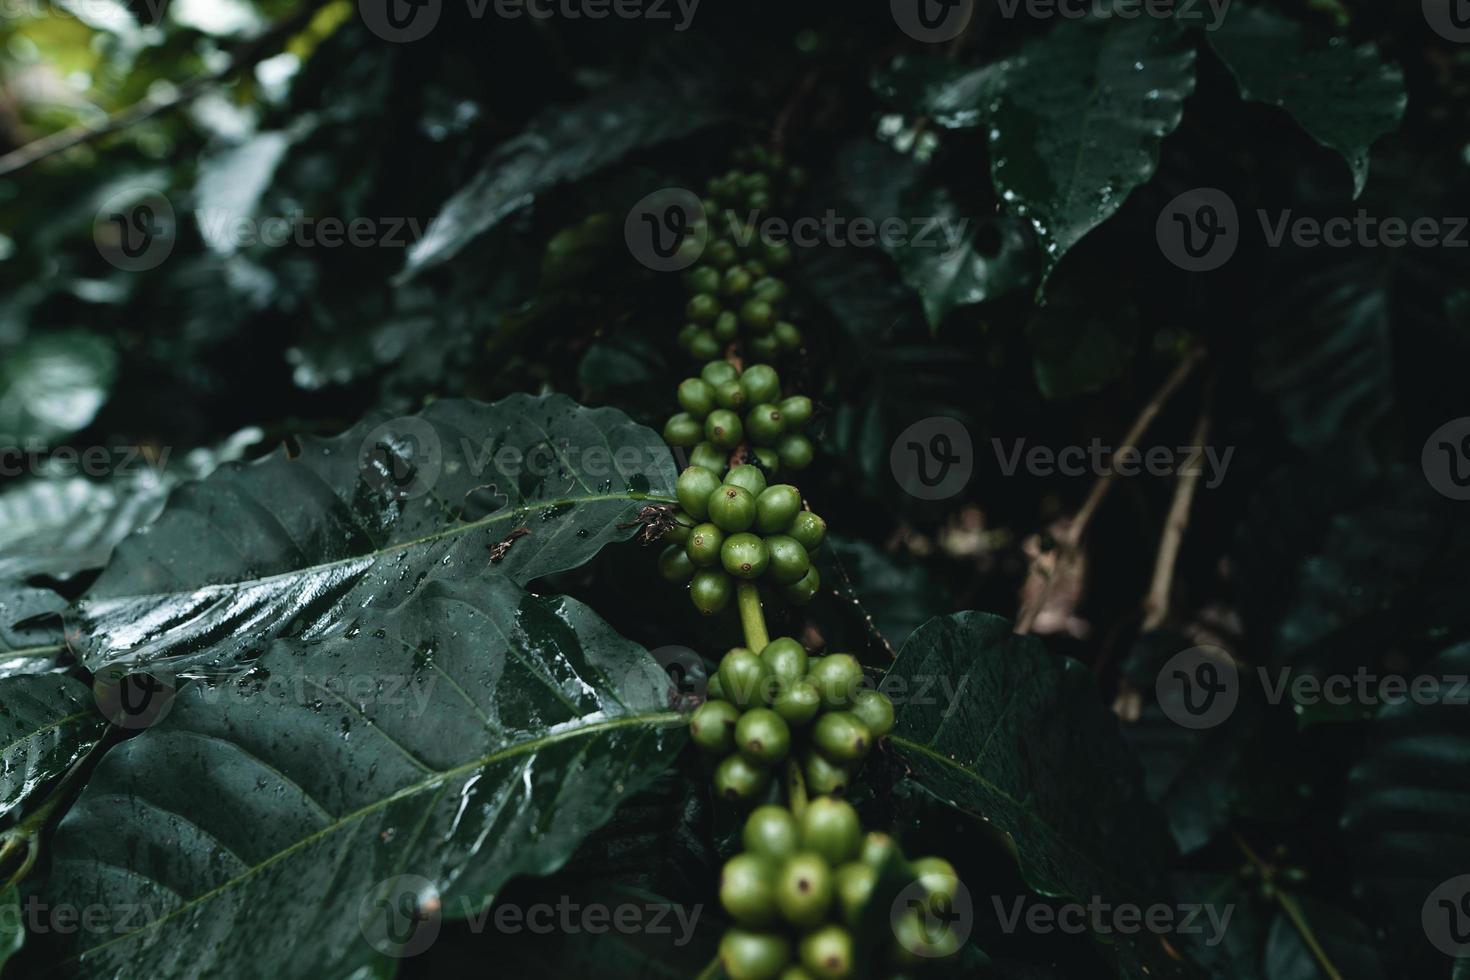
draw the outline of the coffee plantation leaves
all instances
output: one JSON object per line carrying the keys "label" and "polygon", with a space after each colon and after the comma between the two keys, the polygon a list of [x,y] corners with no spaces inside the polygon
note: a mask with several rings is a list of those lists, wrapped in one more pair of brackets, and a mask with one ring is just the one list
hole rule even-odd
{"label": "coffee plantation leaves", "polygon": [[1132,190],[1150,179],[1156,168],[1162,139],[1176,128],[1195,85],[1194,49],[1173,22],[1147,18],[1130,21],[1114,20],[1105,24],[1066,22],[1047,36],[1028,45],[1008,68],[990,132],[991,174],[996,189],[1016,213],[1029,219],[1045,246],[1045,276],[1082,237],[1116,213]]}
{"label": "coffee plantation leaves", "polygon": [[[891,742],[926,791],[949,805],[984,820],[1009,839],[1027,882],[1042,895],[1143,904],[1162,899],[1161,870],[1169,845],[1167,826],[1146,798],[1138,768],[1121,736],[1117,719],[1105,708],[1090,672],[1077,661],[1047,655],[1038,639],[1013,635],[1010,621],[984,613],[965,612],[929,621],[909,638],[883,684],[899,707]],[[1117,936],[1111,950],[1124,977],[1188,976],[1152,935],[1145,933],[1133,937]]]}
{"label": "coffee plantation leaves", "polygon": [[[278,640],[247,676],[185,685],[159,723],[108,753],[57,832],[47,901],[134,911],[132,922],[77,935],[81,972],[91,975],[272,977],[338,976],[431,939],[432,917],[416,928],[399,903],[452,920],[478,917],[512,876],[550,874],[627,798],[661,771],[683,745],[683,717],[667,709],[668,679],[653,658],[572,599],[532,596],[495,573],[464,579],[443,568],[402,604],[372,606],[352,632],[321,641]],[[231,942],[241,936],[271,937],[269,942]]]}
{"label": "coffee plantation leaves", "polygon": [[111,391],[116,369],[116,353],[109,342],[95,335],[76,331],[31,337],[15,346],[0,346],[0,447],[17,447],[29,451],[43,448],[89,425]]}
{"label": "coffee plantation leaves", "polygon": [[1401,68],[1385,62],[1375,44],[1352,45],[1343,37],[1324,41],[1310,37],[1303,26],[1269,9],[1236,5],[1217,29],[1206,36],[1234,75],[1243,98],[1281,107],[1318,143],[1341,154],[1351,168],[1356,198],[1367,182],[1371,145],[1380,137],[1398,128],[1408,101]]}
{"label": "coffee plantation leaves", "polygon": [[519,583],[582,564],[608,543],[632,536],[630,523],[646,503],[672,500],[673,462],[659,436],[612,409],[585,409],[564,396],[512,396],[492,405],[460,400],[437,401],[416,416],[393,419],[376,413],[337,438],[302,438],[297,454],[283,449],[251,464],[227,464],[206,479],[180,488],[148,532],[126,540],[72,616],[88,668],[120,662],[191,674],[239,668],[279,636],[319,637],[345,628],[366,606],[394,606],[413,594],[432,569],[467,579],[492,566]]}
{"label": "coffee plantation leaves", "polygon": [[95,704],[91,691],[80,682],[62,675],[36,674],[0,677],[0,817],[4,817],[20,806],[37,786],[59,776],[86,753],[101,735],[107,723]]}

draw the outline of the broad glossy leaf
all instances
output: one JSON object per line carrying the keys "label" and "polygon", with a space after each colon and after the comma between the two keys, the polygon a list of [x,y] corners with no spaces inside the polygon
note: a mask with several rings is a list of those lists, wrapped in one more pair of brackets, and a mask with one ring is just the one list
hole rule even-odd
{"label": "broad glossy leaf", "polygon": [[1003,216],[982,220],[967,215],[960,210],[946,189],[936,189],[915,199],[906,209],[925,218],[924,230],[911,241],[891,250],[906,282],[919,294],[931,327],[936,329],[953,310],[1002,296],[1033,283],[1035,262],[1033,241],[1023,223]]}
{"label": "broad glossy leaf", "polygon": [[1320,144],[1339,153],[1351,167],[1356,198],[1366,184],[1372,143],[1398,127],[1408,102],[1402,69],[1385,61],[1375,44],[1352,45],[1346,38],[1314,39],[1302,24],[1264,7],[1235,4],[1217,29],[1206,35],[1237,80],[1242,97],[1283,108]]}
{"label": "broad glossy leaf", "polygon": [[22,805],[36,787],[63,774],[94,745],[107,725],[87,686],[70,677],[54,673],[0,677],[0,818]]}
{"label": "broad glossy leaf", "polygon": [[[684,717],[668,709],[668,680],[654,659],[572,599],[532,596],[495,573],[462,580],[443,569],[403,604],[372,606],[352,633],[320,641],[279,640],[243,677],[184,686],[162,721],[108,753],[56,833],[47,901],[143,908],[147,914],[123,930],[79,935],[81,969],[86,975],[275,977],[340,976],[401,948],[373,930],[386,902],[400,899],[397,876],[418,876],[423,910],[432,891],[446,920],[478,915],[514,875],[543,875],[560,868],[582,840],[670,762],[682,744]],[[234,941],[269,934],[269,944]]]}
{"label": "broad glossy leaf", "polygon": [[[984,613],[965,612],[929,621],[908,640],[884,682],[900,704],[891,742],[926,791],[949,805],[985,821],[1009,840],[1028,883],[1043,895],[1145,904],[1163,897],[1162,868],[1170,844],[1165,824],[1145,795],[1139,771],[1120,733],[1118,721],[1103,705],[1091,672],[1072,659],[1049,656],[1038,639],[1013,635],[1010,621]],[[1190,976],[1153,936],[1143,935],[1117,938],[1111,954],[1123,976]]]}
{"label": "broad glossy leaf", "polygon": [[125,541],[68,622],[82,642],[81,657],[90,670],[109,663],[162,664],[177,673],[195,674],[241,667],[277,636],[320,637],[346,628],[367,606],[400,604],[436,569],[465,579],[478,575],[503,551],[494,568],[518,582],[578,566],[610,542],[629,538],[628,524],[648,501],[670,501],[675,472],[669,451],[657,434],[611,409],[585,409],[564,396],[512,396],[492,405],[462,400],[436,401],[416,416],[393,420],[376,413],[333,439],[303,438],[295,458],[282,449],[256,462],[226,464],[206,479],[180,488],[148,532]]}
{"label": "broad glossy leaf", "polygon": [[870,83],[876,95],[910,116],[925,116],[946,129],[965,129],[981,125],[997,107],[995,101],[1002,91],[1010,69],[1007,61],[994,62],[977,68],[962,67],[941,59],[904,54],[898,56],[887,66],[874,72]]}
{"label": "broad glossy leaf", "polygon": [[33,336],[14,347],[0,349],[0,447],[43,448],[89,425],[110,394],[116,370],[116,354],[111,344],[97,335],[78,331]]}
{"label": "broad glossy leaf", "polygon": [[1149,180],[1156,169],[1162,139],[1176,128],[1195,84],[1194,47],[1174,22],[1143,18],[1105,22],[1067,22],[1028,46],[1006,68],[1002,94],[990,130],[991,174],[996,190],[1015,212],[1031,221],[1045,249],[1043,281],[1070,248],[1119,209],[1132,190]]}

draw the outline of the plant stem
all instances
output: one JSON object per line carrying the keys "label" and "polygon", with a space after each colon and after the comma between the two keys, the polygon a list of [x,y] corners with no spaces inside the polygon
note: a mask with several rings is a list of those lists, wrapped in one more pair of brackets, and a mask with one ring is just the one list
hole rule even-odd
{"label": "plant stem", "polygon": [[698,975],[696,980],[715,980],[722,975],[719,958],[717,955]]}
{"label": "plant stem", "polygon": [[747,581],[737,584],[737,600],[742,627],[747,648],[758,655],[769,643],[769,636],[763,613],[758,586]]}
{"label": "plant stem", "polygon": [[801,819],[808,801],[808,793],[800,765],[795,758],[788,758],[786,769],[789,808],[797,819]]}

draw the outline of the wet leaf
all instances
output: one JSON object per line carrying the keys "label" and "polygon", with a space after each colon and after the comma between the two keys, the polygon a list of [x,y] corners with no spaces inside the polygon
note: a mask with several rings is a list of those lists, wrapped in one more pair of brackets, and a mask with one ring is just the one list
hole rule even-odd
{"label": "wet leaf", "polygon": [[[9,814],[25,802],[36,788],[63,774],[95,744],[108,724],[97,708],[91,691],[82,683],[67,676],[38,674],[0,677],[0,818]],[[4,941],[0,938],[0,960],[3,960]]]}
{"label": "wet leaf", "polygon": [[75,331],[34,336],[13,347],[0,349],[0,447],[19,447],[28,451],[42,449],[88,426],[110,394],[116,370],[116,353],[109,342],[94,334]]}
{"label": "wet leaf", "polygon": [[175,673],[199,674],[241,668],[278,636],[320,637],[345,630],[368,606],[401,604],[437,568],[468,579],[491,566],[492,549],[514,532],[524,531],[493,568],[517,582],[576,567],[611,542],[628,539],[636,529],[624,528],[649,501],[672,501],[673,461],[660,436],[612,409],[585,409],[564,396],[512,396],[492,405],[462,400],[436,401],[418,415],[394,419],[378,412],[334,438],[304,438],[294,459],[284,448],[252,464],[228,463],[204,480],[181,487],[149,531],[120,544],[106,570],[68,618],[81,639],[80,659],[93,671],[103,664],[164,665]]}
{"label": "wet leaf", "polygon": [[[55,835],[53,873],[42,895],[49,902],[132,910],[131,920],[76,934],[74,951],[86,975],[279,977],[340,976],[431,939],[434,908],[446,920],[478,917],[512,876],[550,874],[627,798],[665,768],[683,744],[683,717],[667,709],[668,679],[654,659],[572,599],[532,596],[494,573],[464,579],[446,569],[400,606],[372,606],[352,634],[321,641],[277,641],[249,675],[224,682],[187,684],[160,722],[108,753]],[[272,937],[264,944],[223,941],[249,935]]]}

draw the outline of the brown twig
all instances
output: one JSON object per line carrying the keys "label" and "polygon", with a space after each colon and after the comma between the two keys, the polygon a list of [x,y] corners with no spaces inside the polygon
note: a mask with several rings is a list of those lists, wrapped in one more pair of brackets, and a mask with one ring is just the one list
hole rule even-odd
{"label": "brown twig", "polygon": [[[1202,468],[1197,466],[1180,472],[1171,503],[1162,531],[1150,587],[1143,604],[1142,630],[1146,632],[1159,628],[1168,615],[1175,568],[1185,532],[1188,526],[1190,511]],[[1201,412],[1192,434],[1190,446],[1202,447],[1209,434],[1211,423],[1208,394],[1206,406]]]}
{"label": "brown twig", "polygon": [[[1111,487],[1114,473],[1110,470],[1098,476],[1082,506],[1053,549],[1037,557],[1028,571],[1028,579],[1039,577],[1043,580],[1019,612],[1015,632],[1019,634],[1029,633],[1050,595],[1051,586],[1066,563],[1074,560],[1086,529]],[[1122,445],[1115,451],[1114,456],[1133,450],[1167,401],[1188,378],[1204,356],[1203,348],[1196,347],[1189,351],[1143,408],[1125,435]]]}
{"label": "brown twig", "polygon": [[0,157],[0,177],[8,176],[49,157],[119,132],[148,119],[186,104],[204,93],[207,89],[241,71],[249,69],[275,52],[278,44],[296,33],[312,19],[320,4],[315,2],[270,26],[262,34],[244,43],[224,68],[198,76],[178,86],[172,95],[160,98],[148,97],[111,115],[101,123],[80,125],[33,140]]}

